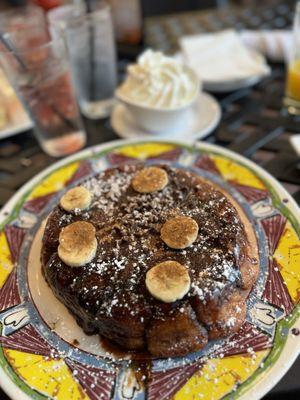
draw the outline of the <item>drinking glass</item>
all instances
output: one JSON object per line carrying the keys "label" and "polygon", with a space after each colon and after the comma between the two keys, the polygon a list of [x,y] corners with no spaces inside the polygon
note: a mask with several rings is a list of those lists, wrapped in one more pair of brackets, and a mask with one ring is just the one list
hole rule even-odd
{"label": "drinking glass", "polygon": [[287,68],[287,72],[286,87],[284,101],[284,105],[286,106],[289,113],[295,115],[300,115],[300,1],[296,5],[296,10],[294,18],[293,33],[293,42]]}
{"label": "drinking glass", "polygon": [[83,3],[79,3],[77,4],[66,4],[55,8],[47,12],[47,19],[50,33],[52,38],[55,39],[60,38],[64,34],[64,30],[66,26],[67,21],[80,16],[85,13],[85,7]]}
{"label": "drinking glass", "polygon": [[50,155],[56,157],[63,156],[78,150],[86,143],[86,136],[84,132],[72,86],[69,67],[63,40],[49,41],[33,46],[34,38],[40,38],[44,31],[44,27],[32,27],[28,29],[4,34],[0,47],[0,62],[10,82],[17,92],[19,97],[35,124],[35,135],[43,150]]}
{"label": "drinking glass", "polygon": [[62,18],[50,21],[52,32],[53,27],[60,31],[63,30],[68,50],[75,87],[80,107],[82,112],[86,117],[94,119],[105,117],[109,115],[113,105],[114,92],[116,87],[117,80],[116,63],[116,54],[110,6],[104,2],[100,2],[95,10],[91,13],[87,13],[83,12],[79,15],[70,16],[70,12],[66,13],[64,24],[62,22]]}
{"label": "drinking glass", "polygon": [[9,32],[27,28],[34,26],[46,26],[46,21],[45,14],[42,8],[34,5],[28,5],[26,6],[18,7],[3,11],[0,12],[0,32]]}

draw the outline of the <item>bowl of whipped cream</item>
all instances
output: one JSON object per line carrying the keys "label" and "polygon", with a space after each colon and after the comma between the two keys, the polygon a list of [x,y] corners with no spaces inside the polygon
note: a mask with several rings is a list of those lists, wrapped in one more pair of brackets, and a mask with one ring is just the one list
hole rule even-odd
{"label": "bowl of whipped cream", "polygon": [[125,80],[116,90],[116,98],[124,104],[138,126],[148,132],[156,134],[173,131],[177,131],[184,128],[191,108],[198,98],[201,87],[200,81],[194,71],[189,67],[184,65],[179,61],[165,55],[161,52],[155,51],[148,49],[138,57],[137,62],[127,67],[127,76]]}

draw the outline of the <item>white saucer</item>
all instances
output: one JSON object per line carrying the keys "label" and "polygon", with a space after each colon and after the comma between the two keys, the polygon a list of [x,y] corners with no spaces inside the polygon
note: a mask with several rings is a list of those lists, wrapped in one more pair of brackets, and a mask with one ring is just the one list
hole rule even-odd
{"label": "white saucer", "polygon": [[203,138],[213,131],[220,121],[221,115],[221,109],[216,99],[207,93],[201,92],[198,99],[192,108],[186,125],[184,131],[172,132],[167,132],[160,134],[154,134],[144,130],[138,126],[130,113],[124,104],[119,103],[115,106],[111,115],[111,126],[120,137],[125,138],[134,138],[144,136],[156,138],[156,137],[173,138],[188,140]]}

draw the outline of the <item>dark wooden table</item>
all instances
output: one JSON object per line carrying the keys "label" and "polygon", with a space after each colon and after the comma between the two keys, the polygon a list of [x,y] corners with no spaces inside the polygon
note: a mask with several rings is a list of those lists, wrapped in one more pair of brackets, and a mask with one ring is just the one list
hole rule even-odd
{"label": "dark wooden table", "polygon": [[[231,149],[251,159],[276,177],[291,194],[299,204],[300,200],[300,161],[290,144],[289,139],[293,134],[300,132],[300,118],[290,118],[282,108],[282,100],[284,89],[284,66],[280,64],[272,65],[272,74],[254,87],[218,96],[223,112],[221,123],[205,140]],[[191,13],[151,18],[146,21],[146,42],[153,47],[162,49],[169,52],[176,51],[178,37],[183,34],[217,30],[232,26],[238,29],[251,28],[283,28],[291,25],[294,1],[285,1],[272,7],[236,8]],[[0,142],[0,207],[29,179],[56,160],[44,154],[39,147],[30,130],[22,134]],[[264,399],[300,399],[300,358],[296,362],[286,375]],[[99,121],[91,121],[85,120],[86,130],[88,134],[88,146],[117,139],[115,132],[111,129],[109,120]],[[122,47],[120,53],[119,69],[121,77],[128,61],[136,57],[140,49]],[[8,399],[0,389],[0,400]]]}

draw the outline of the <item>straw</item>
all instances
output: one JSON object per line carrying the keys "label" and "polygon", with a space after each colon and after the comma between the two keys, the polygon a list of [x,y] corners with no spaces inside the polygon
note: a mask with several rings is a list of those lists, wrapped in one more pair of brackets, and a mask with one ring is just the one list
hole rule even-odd
{"label": "straw", "polygon": [[[95,88],[94,84],[95,80],[95,59],[94,38],[94,27],[92,23],[89,27],[89,59],[90,69],[89,90],[89,97],[91,101],[95,101]],[[92,1],[90,0],[85,0],[87,14],[91,14],[93,10],[92,9]]]}
{"label": "straw", "polygon": [[7,49],[9,51],[10,51],[18,62],[21,67],[24,71],[28,69],[27,68],[25,64],[19,55],[16,53],[11,45],[8,40],[6,40],[3,34],[3,33],[0,32],[0,39],[2,43]]}
{"label": "straw", "polygon": [[[48,100],[41,91],[36,91],[37,96],[46,103],[50,107],[54,114],[56,114],[65,124],[67,126],[73,130],[77,129],[73,122],[67,118],[56,108],[54,104],[49,102]],[[17,52],[9,41],[5,38],[4,34],[0,32],[0,40],[6,49],[10,52],[11,52],[23,71],[28,71],[28,68],[25,63],[21,57]]]}

